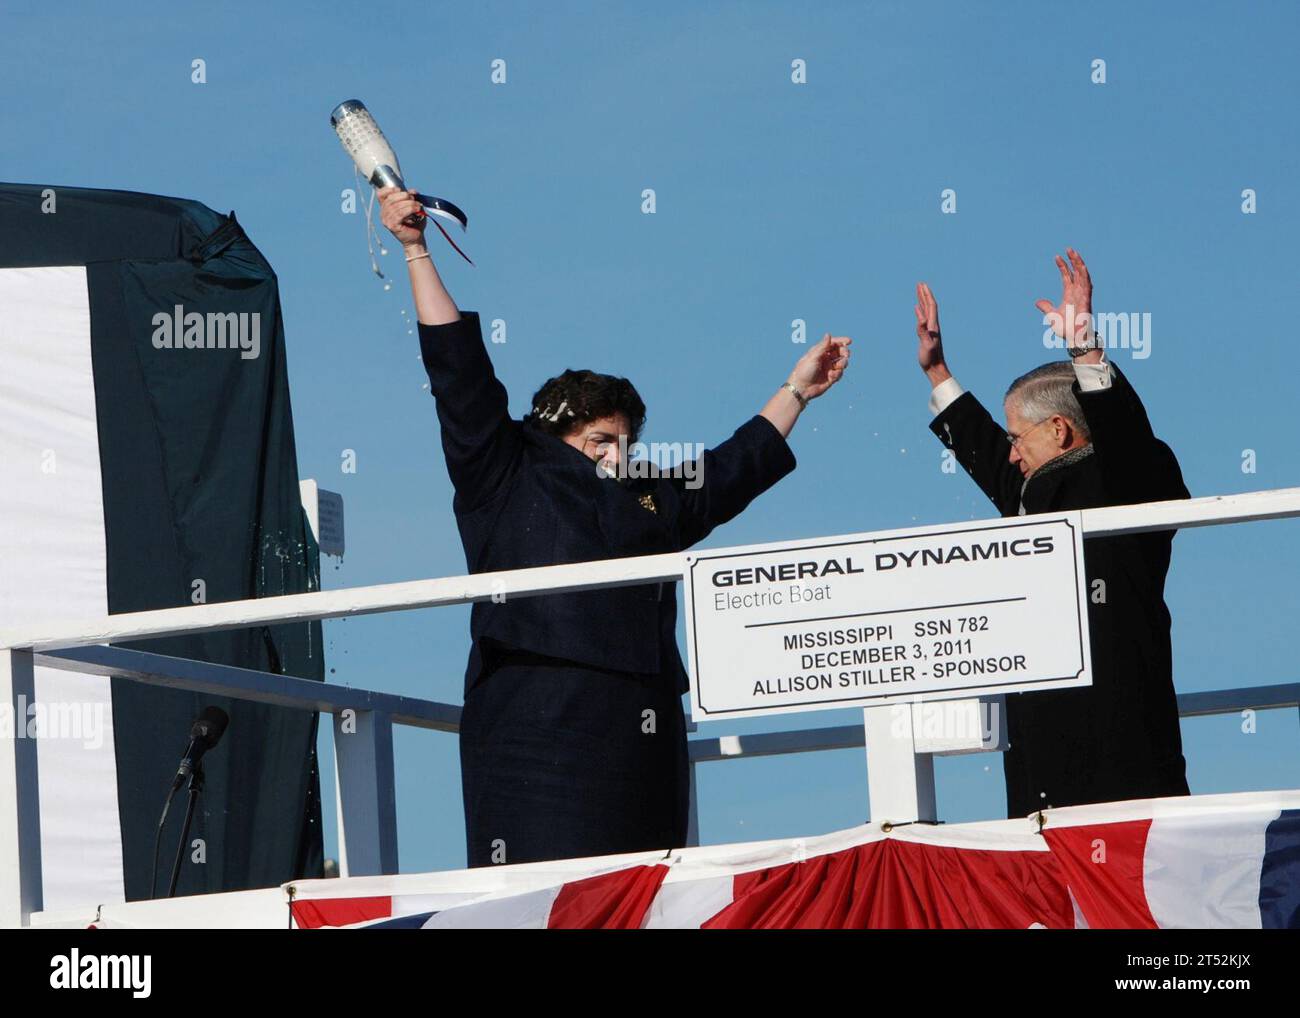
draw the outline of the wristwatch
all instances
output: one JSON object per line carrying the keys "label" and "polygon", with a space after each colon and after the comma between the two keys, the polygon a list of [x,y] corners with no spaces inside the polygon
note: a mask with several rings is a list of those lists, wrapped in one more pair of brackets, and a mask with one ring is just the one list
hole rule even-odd
{"label": "wristwatch", "polygon": [[1101,344],[1098,335],[1092,331],[1090,341],[1081,346],[1071,346],[1067,344],[1067,352],[1071,358],[1079,358],[1095,350],[1101,349]]}

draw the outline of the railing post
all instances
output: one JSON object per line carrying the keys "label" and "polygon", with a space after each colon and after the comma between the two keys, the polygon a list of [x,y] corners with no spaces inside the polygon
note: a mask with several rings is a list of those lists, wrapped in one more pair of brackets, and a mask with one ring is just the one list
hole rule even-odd
{"label": "railing post", "polygon": [[35,701],[33,655],[29,651],[0,649],[0,710],[10,714],[10,726],[4,726],[0,720],[0,928],[14,928],[28,925],[30,915],[42,908],[42,887],[38,782],[37,738],[29,738],[26,730],[27,707]]}
{"label": "railing post", "polygon": [[869,788],[869,815],[872,822],[937,821],[932,755],[928,753],[917,753],[911,704],[895,704],[863,708],[865,745]]}
{"label": "railing post", "polygon": [[695,847],[699,845],[699,816],[697,782],[697,764],[693,760],[689,762],[689,800],[688,823],[686,842],[686,847]]}
{"label": "railing post", "polygon": [[398,873],[398,857],[391,715],[377,711],[355,711],[348,709],[334,715],[335,762],[339,809],[340,877]]}

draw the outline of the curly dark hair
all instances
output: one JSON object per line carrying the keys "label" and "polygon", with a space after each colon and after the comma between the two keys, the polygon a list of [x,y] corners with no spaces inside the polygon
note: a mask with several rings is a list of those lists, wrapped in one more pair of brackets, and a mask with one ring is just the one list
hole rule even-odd
{"label": "curly dark hair", "polygon": [[579,426],[595,420],[622,413],[630,424],[629,445],[637,441],[645,422],[646,410],[644,402],[628,379],[589,371],[569,369],[545,382],[533,396],[532,409],[525,422],[548,434],[563,437]]}

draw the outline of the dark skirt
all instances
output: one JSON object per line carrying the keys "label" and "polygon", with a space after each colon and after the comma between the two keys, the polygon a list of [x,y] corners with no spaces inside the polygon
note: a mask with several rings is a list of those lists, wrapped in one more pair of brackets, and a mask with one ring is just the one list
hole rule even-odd
{"label": "dark skirt", "polygon": [[685,844],[689,801],[689,778],[684,714],[675,679],[604,671],[529,654],[510,653],[480,679],[466,697],[459,738],[469,867],[675,848]]}

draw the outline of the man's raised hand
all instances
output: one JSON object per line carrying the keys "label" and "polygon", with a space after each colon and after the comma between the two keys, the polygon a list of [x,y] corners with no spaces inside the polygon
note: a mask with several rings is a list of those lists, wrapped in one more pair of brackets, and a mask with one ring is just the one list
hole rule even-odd
{"label": "man's raised hand", "polygon": [[1092,284],[1089,273],[1081,255],[1073,249],[1066,248],[1068,263],[1057,254],[1055,261],[1061,275],[1063,294],[1060,305],[1053,305],[1050,300],[1042,299],[1035,302],[1035,306],[1044,316],[1044,322],[1050,325],[1054,333],[1072,346],[1080,345],[1085,342],[1092,325]]}
{"label": "man's raised hand", "polygon": [[937,302],[927,283],[919,282],[916,289],[917,301],[914,310],[917,321],[916,328],[918,339],[918,362],[934,387],[952,376],[947,368],[943,349],[938,315]]}

